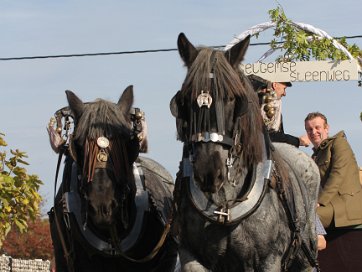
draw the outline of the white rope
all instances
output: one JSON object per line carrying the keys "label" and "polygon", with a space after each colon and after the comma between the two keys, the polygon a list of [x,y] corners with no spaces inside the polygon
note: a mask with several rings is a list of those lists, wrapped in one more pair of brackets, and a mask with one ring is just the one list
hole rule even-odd
{"label": "white rope", "polygon": [[263,23],[255,25],[247,30],[243,32],[236,37],[230,42],[226,45],[224,49],[225,51],[229,49],[233,46],[239,42],[243,40],[248,36],[252,36],[256,34],[266,30],[270,28],[275,26],[275,23],[271,22],[267,22]]}
{"label": "white rope", "polygon": [[[303,23],[291,22],[293,26],[301,29],[315,34],[323,38],[331,39],[333,45],[347,55],[349,59],[354,59],[348,50],[336,40],[327,33],[326,32],[311,25]],[[236,37],[227,44],[224,49],[225,51],[229,49],[234,45],[240,41],[245,39],[248,35],[252,36],[256,34],[264,31],[270,28],[275,27],[276,23],[270,21],[258,24],[243,32]],[[279,47],[275,49],[270,49],[257,61],[261,61],[272,54],[278,49],[282,49]]]}

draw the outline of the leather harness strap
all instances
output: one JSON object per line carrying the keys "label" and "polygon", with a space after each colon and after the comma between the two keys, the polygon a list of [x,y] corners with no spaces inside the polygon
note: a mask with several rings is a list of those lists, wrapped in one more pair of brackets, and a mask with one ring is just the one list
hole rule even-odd
{"label": "leather harness strap", "polygon": [[223,208],[209,200],[195,183],[192,168],[188,159],[184,158],[183,165],[184,177],[188,178],[187,185],[189,197],[196,210],[210,222],[217,223],[224,225],[233,225],[239,223],[244,218],[255,211],[258,208],[264,197],[266,192],[267,184],[266,180],[269,180],[270,171],[272,166],[272,162],[266,159],[263,163],[259,163],[253,170],[253,180],[247,193],[248,194],[242,196],[243,201],[237,201],[237,198],[234,204],[229,207]]}
{"label": "leather harness strap", "polygon": [[[303,239],[301,235],[301,231],[298,220],[295,215],[295,209],[294,196],[292,195],[291,200],[292,201],[288,200],[285,189],[281,178],[278,173],[277,166],[276,164],[272,175],[275,177],[276,182],[275,184],[276,188],[275,188],[279,198],[283,206],[289,222],[292,234],[292,238],[289,245],[288,249],[284,255],[282,259],[282,267],[283,271],[288,271],[288,267],[290,262],[298,253],[301,248],[306,256],[309,262],[312,266],[316,268],[317,272],[320,272],[319,264],[317,258],[313,257],[311,252],[306,243]],[[293,194],[293,190],[290,190],[290,193]]]}
{"label": "leather harness strap", "polygon": [[75,272],[74,267],[74,261],[73,256],[71,251],[67,248],[64,236],[62,232],[59,220],[56,209],[56,193],[58,176],[63,154],[64,154],[66,146],[62,145],[59,151],[59,153],[57,165],[55,177],[54,190],[54,201],[53,205],[54,205],[52,209],[54,213],[54,218],[56,226],[56,228],[62,247],[64,253],[64,257],[66,261],[68,268],[70,272]]}
{"label": "leather harness strap", "polygon": [[170,223],[167,223],[161,236],[161,237],[156,245],[150,253],[146,256],[140,259],[135,259],[131,257],[127,256],[127,255],[120,251],[119,254],[119,255],[128,260],[132,262],[139,263],[143,263],[152,260],[157,254],[160,250],[164,243],[170,230]]}

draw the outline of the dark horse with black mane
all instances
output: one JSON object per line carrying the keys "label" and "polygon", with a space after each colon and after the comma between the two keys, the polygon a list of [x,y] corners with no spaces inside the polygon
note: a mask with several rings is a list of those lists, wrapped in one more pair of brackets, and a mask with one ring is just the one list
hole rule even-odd
{"label": "dark horse with black mane", "polygon": [[[57,192],[52,210],[49,212],[57,272],[67,271],[72,272],[109,271],[174,271],[177,255],[177,245],[169,231],[172,214],[172,201],[173,181],[169,173],[160,165],[151,159],[139,156],[143,117],[143,112],[136,108],[132,108],[133,100],[133,87],[129,86],[122,94],[117,104],[100,99],[90,103],[83,103],[72,91],[66,91],[69,106],[57,112],[58,129],[62,130],[62,120],[66,120],[65,126],[68,132],[69,120],[74,119],[74,129],[67,142],[60,145],[58,151],[66,155],[62,184]],[[58,168],[61,160],[60,156]]]}
{"label": "dark horse with black mane", "polygon": [[178,51],[187,68],[187,74],[181,89],[170,102],[171,113],[176,117],[178,137],[184,144],[183,153],[174,191],[175,211],[174,225],[180,240],[179,250],[181,266],[183,272],[208,271],[218,272],[249,271],[310,271],[313,266],[318,267],[316,260],[316,235],[315,224],[317,191],[319,186],[319,172],[312,159],[298,149],[286,144],[272,144],[264,130],[257,96],[248,80],[239,67],[249,44],[250,37],[238,43],[226,52],[205,47],[195,48],[183,33],[178,36]]}

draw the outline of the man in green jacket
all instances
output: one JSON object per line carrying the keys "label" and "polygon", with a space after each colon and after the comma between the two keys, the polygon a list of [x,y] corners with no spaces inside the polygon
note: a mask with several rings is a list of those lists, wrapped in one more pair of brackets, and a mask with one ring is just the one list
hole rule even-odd
{"label": "man in green jacket", "polygon": [[322,271],[338,272],[343,271],[362,271],[362,264],[360,254],[362,251],[362,191],[359,179],[359,168],[356,161],[355,156],[347,140],[344,132],[342,131],[329,138],[329,127],[326,116],[318,112],[314,112],[307,115],[305,119],[305,127],[308,136],[314,146],[312,155],[320,171],[321,183],[321,189],[319,195],[317,212],[327,232],[326,238],[328,247],[324,250],[319,252],[318,257],[319,264]]}
{"label": "man in green jacket", "polygon": [[362,190],[359,178],[359,168],[354,154],[347,140],[344,132],[342,131],[329,138],[329,126],[327,122],[327,118],[322,114],[318,112],[309,113],[305,120],[305,128],[311,141],[314,146],[313,151],[313,157],[320,170],[321,182],[321,190],[318,200],[319,205],[317,211],[325,228],[353,226],[362,224]]}

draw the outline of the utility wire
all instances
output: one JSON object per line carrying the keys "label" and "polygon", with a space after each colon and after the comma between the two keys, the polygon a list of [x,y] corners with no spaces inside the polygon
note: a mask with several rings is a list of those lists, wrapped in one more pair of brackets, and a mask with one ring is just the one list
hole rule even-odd
{"label": "utility wire", "polygon": [[[133,54],[140,54],[151,53],[164,52],[177,51],[176,47],[171,49],[164,49],[146,50],[124,51],[115,52],[91,53],[73,54],[51,55],[39,56],[17,57],[0,58],[0,61],[27,60],[36,59],[59,58],[85,57],[94,56],[120,55]],[[250,46],[261,46],[270,45],[270,42],[262,42],[258,43],[251,43]],[[349,39],[362,38],[362,35],[355,35],[357,36],[351,36],[345,37],[343,38]],[[216,48],[223,48],[226,46],[224,45],[220,45],[218,46],[211,46],[209,47]],[[278,44],[282,44],[284,42],[275,42]],[[336,39],[341,39],[341,37],[336,37],[338,38],[333,38]]]}

